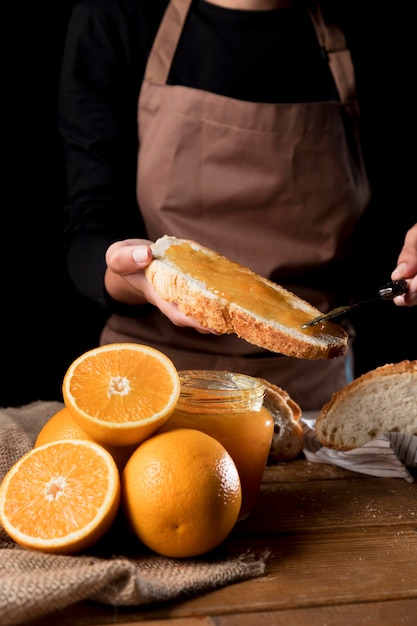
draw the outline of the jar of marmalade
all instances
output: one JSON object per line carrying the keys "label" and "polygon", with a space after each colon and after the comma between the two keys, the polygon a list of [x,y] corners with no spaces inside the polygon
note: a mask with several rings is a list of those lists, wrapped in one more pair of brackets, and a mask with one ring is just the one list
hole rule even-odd
{"label": "jar of marmalade", "polygon": [[222,444],[234,460],[239,473],[242,490],[242,502],[239,520],[247,517],[255,504],[258,496],[273,436],[274,420],[270,413],[263,405],[265,391],[264,384],[257,378],[233,372],[204,370],[179,371],[181,390],[177,405],[164,430],[175,428],[190,428],[202,431],[212,436]]}

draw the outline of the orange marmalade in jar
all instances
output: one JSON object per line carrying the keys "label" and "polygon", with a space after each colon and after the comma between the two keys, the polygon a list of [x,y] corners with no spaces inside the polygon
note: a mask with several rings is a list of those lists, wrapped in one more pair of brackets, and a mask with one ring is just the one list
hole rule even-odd
{"label": "orange marmalade in jar", "polygon": [[222,444],[234,460],[239,473],[242,490],[242,503],[239,519],[247,517],[256,503],[272,440],[274,425],[273,417],[263,405],[265,390],[263,382],[255,377],[224,371],[197,370],[179,371],[181,386],[180,395],[175,409],[163,430],[169,430],[173,428],[188,428],[200,430],[212,436]]}

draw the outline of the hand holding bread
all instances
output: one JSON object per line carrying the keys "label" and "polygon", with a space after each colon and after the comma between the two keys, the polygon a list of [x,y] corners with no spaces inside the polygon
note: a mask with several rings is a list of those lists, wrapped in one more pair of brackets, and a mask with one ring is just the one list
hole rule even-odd
{"label": "hand holding bread", "polygon": [[204,327],[212,329],[220,334],[233,333],[252,344],[273,352],[304,359],[331,359],[347,353],[348,334],[337,324],[326,322],[304,329],[303,324],[320,314],[319,310],[293,293],[214,251],[190,240],[180,239],[170,236],[163,236],[151,245],[153,259],[145,270],[146,277],[157,294],[166,301],[177,303],[180,311],[196,320]]}

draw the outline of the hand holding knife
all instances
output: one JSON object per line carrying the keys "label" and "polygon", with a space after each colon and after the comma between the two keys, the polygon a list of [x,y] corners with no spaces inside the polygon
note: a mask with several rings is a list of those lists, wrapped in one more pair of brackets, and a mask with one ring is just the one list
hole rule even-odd
{"label": "hand holding knife", "polygon": [[359,307],[373,303],[380,300],[391,300],[400,295],[404,294],[407,290],[407,282],[404,280],[398,280],[394,281],[390,281],[378,289],[378,295],[366,300],[359,301],[351,305],[336,307],[329,312],[321,315],[302,325],[302,328],[306,328],[320,323],[321,322],[333,319],[345,315]]}

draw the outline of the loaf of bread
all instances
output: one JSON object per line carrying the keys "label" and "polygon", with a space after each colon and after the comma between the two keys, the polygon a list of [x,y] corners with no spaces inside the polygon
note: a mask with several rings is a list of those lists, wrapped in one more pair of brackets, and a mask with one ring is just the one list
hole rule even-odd
{"label": "loaf of bread", "polygon": [[367,442],[385,432],[396,432],[417,436],[417,360],[406,360],[396,363],[390,363],[367,372],[334,394],[328,403],[324,405],[318,416],[315,427],[317,439],[326,447],[342,451],[346,451],[363,446]]}
{"label": "loaf of bread", "polygon": [[268,464],[293,460],[300,454],[303,448],[304,440],[303,428],[300,422],[302,411],[300,407],[290,396],[287,392],[280,387],[273,384],[268,381],[261,379],[265,387],[264,407],[270,412],[274,420],[274,430],[268,460]]}
{"label": "loaf of bread", "polygon": [[176,303],[181,311],[197,320],[202,326],[212,329],[221,334],[232,333],[252,344],[270,351],[305,359],[329,359],[343,355],[347,351],[348,335],[337,323],[325,322],[306,328],[301,326],[320,314],[319,310],[285,288],[258,275],[249,269],[193,241],[164,235],[152,245],[153,259],[146,270],[146,276],[156,292],[165,300]]}

